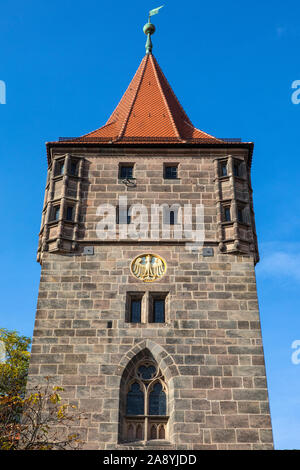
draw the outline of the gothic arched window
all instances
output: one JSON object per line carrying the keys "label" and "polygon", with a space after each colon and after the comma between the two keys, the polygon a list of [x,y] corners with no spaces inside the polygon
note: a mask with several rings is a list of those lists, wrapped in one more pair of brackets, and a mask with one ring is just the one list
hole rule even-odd
{"label": "gothic arched window", "polygon": [[125,408],[123,418],[123,441],[135,441],[157,439],[166,439],[168,418],[167,413],[167,388],[162,373],[154,361],[149,359],[140,361],[131,369],[126,381],[125,385]]}

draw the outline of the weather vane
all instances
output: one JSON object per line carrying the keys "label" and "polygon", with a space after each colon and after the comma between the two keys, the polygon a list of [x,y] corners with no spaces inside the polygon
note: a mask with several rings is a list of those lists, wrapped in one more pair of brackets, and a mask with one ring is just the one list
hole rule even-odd
{"label": "weather vane", "polygon": [[152,45],[151,36],[155,31],[155,27],[151,22],[151,16],[158,14],[160,9],[163,8],[164,5],[163,5],[159,7],[151,10],[149,12],[148,23],[146,24],[145,25],[143,29],[144,33],[147,35],[146,48],[146,54],[151,54],[152,52]]}

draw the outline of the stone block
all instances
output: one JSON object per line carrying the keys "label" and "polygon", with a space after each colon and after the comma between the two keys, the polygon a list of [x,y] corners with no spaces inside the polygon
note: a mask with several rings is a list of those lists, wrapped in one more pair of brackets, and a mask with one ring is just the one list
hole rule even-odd
{"label": "stone block", "polygon": [[212,437],[212,442],[215,443],[231,443],[236,442],[236,439],[235,430],[223,429],[212,429],[211,433]]}

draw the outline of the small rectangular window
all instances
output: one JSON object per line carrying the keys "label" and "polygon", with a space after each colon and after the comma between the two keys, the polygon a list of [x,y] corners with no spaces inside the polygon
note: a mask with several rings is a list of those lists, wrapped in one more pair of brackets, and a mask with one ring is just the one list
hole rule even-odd
{"label": "small rectangular window", "polygon": [[246,208],[244,207],[238,207],[237,210],[237,218],[238,222],[243,223],[247,223],[247,217]]}
{"label": "small rectangular window", "polygon": [[226,162],[222,162],[220,165],[220,176],[226,176],[228,175],[227,170],[227,164]]}
{"label": "small rectangular window", "polygon": [[142,304],[144,293],[145,292],[139,292],[133,293],[135,292],[127,293],[126,308],[125,321],[131,323],[141,323],[142,319]]}
{"label": "small rectangular window", "polygon": [[149,322],[152,323],[165,323],[165,313],[166,303],[167,293],[149,293]]}
{"label": "small rectangular window", "polygon": [[57,221],[59,220],[60,212],[60,206],[54,206],[52,209],[51,220],[53,221]]}
{"label": "small rectangular window", "polygon": [[55,165],[54,172],[54,176],[64,175],[64,159],[61,160],[56,160]]}
{"label": "small rectangular window", "polygon": [[230,222],[231,220],[231,214],[230,207],[228,206],[226,207],[224,207],[224,219],[226,222]]}
{"label": "small rectangular window", "polygon": [[165,321],[165,299],[154,299],[153,306],[153,322],[156,323],[164,323]]}
{"label": "small rectangular window", "polygon": [[67,206],[66,211],[66,219],[67,221],[71,221],[73,220],[73,216],[74,208],[73,206]]}
{"label": "small rectangular window", "polygon": [[78,174],[78,161],[76,160],[71,160],[69,164],[69,173],[73,176],[77,176]]}
{"label": "small rectangular window", "polygon": [[164,178],[167,179],[177,179],[178,175],[178,166],[176,165],[165,165],[164,168]]}
{"label": "small rectangular window", "polygon": [[119,171],[119,178],[125,179],[128,178],[133,178],[133,165],[131,164],[120,164]]}
{"label": "small rectangular window", "polygon": [[140,323],[141,321],[141,299],[132,299],[131,304],[130,319],[131,323]]}
{"label": "small rectangular window", "polygon": [[242,175],[242,162],[235,160],[234,159],[233,166],[233,172],[234,176],[241,177]]}

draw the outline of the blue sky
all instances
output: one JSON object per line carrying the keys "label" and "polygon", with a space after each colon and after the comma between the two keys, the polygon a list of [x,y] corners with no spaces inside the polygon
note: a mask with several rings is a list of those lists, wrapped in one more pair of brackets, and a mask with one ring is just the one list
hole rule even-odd
{"label": "blue sky", "polygon": [[[237,137],[255,142],[252,176],[256,220],[261,259],[256,271],[275,445],[277,449],[300,448],[300,366],[291,362],[293,340],[300,339],[300,295],[299,140],[300,106],[291,102],[293,80],[300,80],[299,59],[300,28],[299,24],[300,4],[296,1],[226,1],[204,2],[171,0],[153,20],[158,29],[153,37],[153,52],[182,104],[195,126],[218,137]],[[55,140],[60,136],[79,136],[104,124],[121,97],[144,55],[145,36],[142,31],[149,10],[161,4],[145,1],[109,2],[68,0],[43,2],[37,0],[13,1],[2,0],[0,10],[0,79],[6,83],[6,105],[0,104],[1,209],[0,253],[1,259],[0,285],[1,289],[0,326],[31,336],[33,329],[40,271],[40,267],[35,261],[46,174],[45,142]]]}

